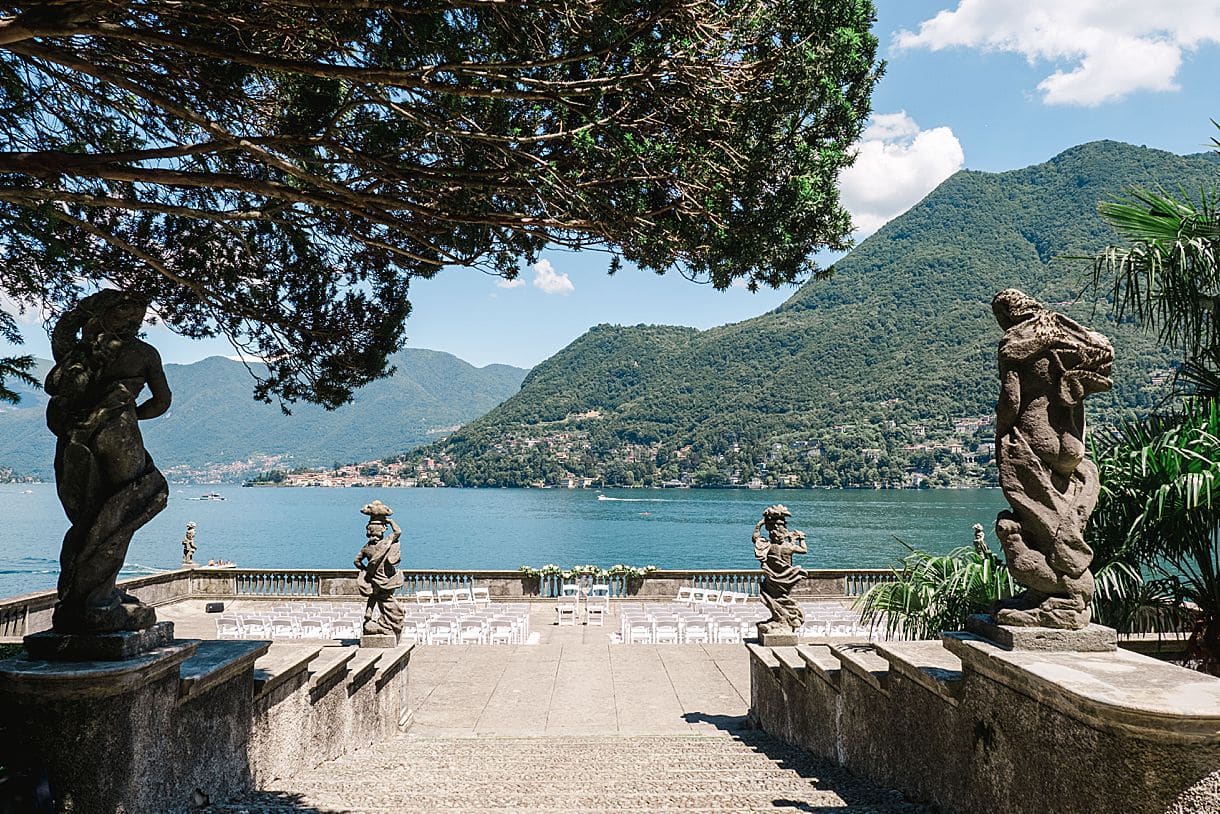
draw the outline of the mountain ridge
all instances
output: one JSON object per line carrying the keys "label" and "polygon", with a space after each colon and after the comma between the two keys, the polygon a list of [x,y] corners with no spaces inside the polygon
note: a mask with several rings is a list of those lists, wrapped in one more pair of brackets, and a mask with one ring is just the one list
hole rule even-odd
{"label": "mountain ridge", "polygon": [[1216,161],[1100,140],[1071,148],[1043,163],[1001,173],[961,170],[906,213],[889,222],[834,265],[830,279],[809,281],[775,309],[749,320],[699,331],[669,326],[597,326],[533,369],[518,393],[487,414],[406,459],[435,459],[438,477],[462,485],[556,484],[571,479],[629,486],[678,479],[710,486],[758,481],[764,485],[836,486],[990,483],[987,425],[995,400],[995,344],[1001,336],[989,309],[994,292],[1015,286],[1113,337],[1119,350],[1115,392],[1091,405],[1091,416],[1109,421],[1151,404],[1153,386],[1173,360],[1153,337],[1109,321],[1103,307],[1081,301],[1092,267],[1071,257],[1091,255],[1116,238],[1096,213],[1097,202],[1119,197],[1133,185],[1196,188],[1215,181]]}
{"label": "mountain ridge", "polygon": [[[427,442],[486,411],[516,391],[528,370],[497,364],[477,367],[443,351],[408,348],[391,357],[399,372],[391,378],[374,382],[358,392],[352,404],[331,412],[312,405],[292,405],[292,416],[285,416],[278,405],[257,403],[250,397],[253,380],[242,362],[215,355],[187,365],[164,365],[174,398],[170,411],[163,417],[140,423],[147,445],[162,469],[172,476],[207,468],[220,476],[234,478],[268,468],[270,460],[283,468],[316,466],[394,456],[409,448]],[[16,407],[0,407],[0,465],[27,474],[50,477],[55,441],[43,422],[47,397],[40,389],[19,386],[24,401]],[[40,359],[34,375],[43,380],[52,363]],[[238,463],[255,458],[247,467]]]}

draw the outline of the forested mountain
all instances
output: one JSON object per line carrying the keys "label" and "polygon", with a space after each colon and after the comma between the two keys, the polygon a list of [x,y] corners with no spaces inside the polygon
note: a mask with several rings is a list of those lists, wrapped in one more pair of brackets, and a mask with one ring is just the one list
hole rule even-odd
{"label": "forested mountain", "polygon": [[[456,426],[482,414],[518,390],[526,371],[502,364],[476,368],[448,353],[408,348],[392,358],[399,371],[391,378],[377,381],[357,392],[354,403],[332,412],[310,405],[297,404],[286,417],[277,404],[261,404],[251,399],[253,380],[242,363],[215,356],[190,365],[166,365],[166,374],[174,394],[172,410],[161,418],[140,423],[147,445],[161,469],[171,476],[190,470],[230,478],[273,467],[320,466],[394,456],[410,448],[436,439]],[[44,426],[46,395],[26,387],[18,406],[0,405],[0,466],[45,477],[51,474],[55,439]],[[35,376],[43,379],[51,363],[41,362]]]}
{"label": "forested mountain", "polygon": [[659,326],[598,326],[531,371],[517,395],[444,440],[408,456],[452,484],[491,485],[564,482],[571,476],[613,484],[657,483],[674,478],[702,484],[851,485],[988,482],[996,348],[1000,333],[988,306],[996,291],[1015,286],[1113,337],[1118,355],[1115,392],[1091,402],[1091,419],[1105,421],[1148,405],[1172,361],[1151,337],[1111,322],[1105,302],[1095,307],[1085,290],[1092,266],[1071,256],[1090,256],[1114,238],[1095,212],[1098,201],[1114,199],[1134,184],[1198,190],[1217,181],[1217,164],[1211,155],[1184,156],[1113,142],[1093,142],[1069,150],[1042,164],[1004,173],[960,171],[841,260],[828,281],[810,281],[779,308],[752,320],[703,331]]}

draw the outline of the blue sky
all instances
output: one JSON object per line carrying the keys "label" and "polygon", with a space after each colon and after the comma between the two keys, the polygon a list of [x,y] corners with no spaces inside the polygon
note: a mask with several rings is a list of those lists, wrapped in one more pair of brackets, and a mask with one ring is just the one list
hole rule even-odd
{"label": "blue sky", "polygon": [[[876,29],[888,67],[873,97],[874,119],[860,146],[859,160],[842,178],[843,196],[863,237],[911,206],[958,168],[1002,171],[1044,161],[1071,146],[1096,139],[1112,139],[1183,153],[1203,151],[1216,132],[1209,119],[1220,118],[1213,78],[1220,74],[1220,0],[964,0],[944,3],[925,0],[879,0]],[[504,288],[501,280],[470,269],[452,269],[412,285],[413,313],[407,324],[408,346],[446,350],[478,366],[497,362],[529,367],[547,358],[597,323],[664,323],[704,328],[757,316],[784,301],[794,289],[754,293],[735,288],[722,293],[672,274],[660,276],[627,267],[613,278],[606,275],[607,258],[599,253],[548,252],[538,267],[523,270],[516,287]],[[234,351],[221,341],[191,342],[152,327],[148,334],[168,362],[186,362]],[[29,353],[50,355],[42,327],[27,314],[23,327]]]}

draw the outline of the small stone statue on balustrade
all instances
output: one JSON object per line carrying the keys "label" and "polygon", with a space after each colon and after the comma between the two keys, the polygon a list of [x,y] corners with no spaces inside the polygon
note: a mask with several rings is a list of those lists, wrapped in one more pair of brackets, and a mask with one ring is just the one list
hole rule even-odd
{"label": "small stone statue on balustrade", "polygon": [[195,541],[196,525],[194,522],[188,522],[186,526],[186,532],[181,544],[183,549],[182,565],[186,567],[194,567],[193,556],[197,549]]}
{"label": "small stone statue on balustrade", "polygon": [[999,346],[1000,397],[997,405],[996,454],[1000,485],[1012,509],[1000,512],[995,528],[1014,579],[1026,589],[1020,595],[997,604],[994,620],[1002,625],[1080,630],[1089,624],[1095,584],[1089,568],[1094,553],[1084,540],[1085,526],[1099,495],[1098,469],[1086,456],[1084,400],[1088,395],[1109,390],[1114,351],[1107,338],[1042,305],[1022,292],[1010,288],[997,294],[992,303],[993,314],[1005,332]]}
{"label": "small stone statue on balustrade", "polygon": [[[763,517],[755,527],[752,538],[755,556],[759,560],[764,577],[760,589],[760,598],[771,614],[770,619],[757,625],[761,642],[764,646],[796,644],[796,634],[805,621],[801,608],[790,596],[791,592],[807,575],[804,569],[793,564],[793,554],[808,553],[805,533],[787,528],[787,518],[792,515],[784,505],[778,504],[765,508]],[[766,537],[761,533],[765,527]]]}
{"label": "small stone statue on balustrade", "polygon": [[359,593],[367,598],[364,620],[362,644],[393,645],[401,634],[405,615],[393,592],[403,585],[403,574],[397,569],[401,559],[399,540],[402,531],[390,517],[392,510],[378,499],[360,509],[369,518],[366,528],[367,542],[353,563],[359,571],[356,582]]}

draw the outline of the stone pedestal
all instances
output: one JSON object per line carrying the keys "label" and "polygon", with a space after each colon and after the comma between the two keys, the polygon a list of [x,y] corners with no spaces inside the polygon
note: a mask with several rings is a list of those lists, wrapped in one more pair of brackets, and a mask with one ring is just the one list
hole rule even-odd
{"label": "stone pedestal", "polygon": [[393,648],[398,647],[399,643],[398,637],[392,634],[372,634],[366,633],[361,636],[360,643],[360,647],[365,648]]}
{"label": "stone pedestal", "polygon": [[173,641],[173,622],[163,621],[143,630],[96,634],[64,634],[51,630],[41,631],[24,637],[24,644],[31,659],[78,662],[126,660],[168,645]]}
{"label": "stone pedestal", "polygon": [[769,631],[763,629],[763,625],[758,625],[758,636],[759,644],[765,647],[795,646],[800,643],[797,633],[791,630],[777,631]]}
{"label": "stone pedestal", "polygon": [[180,665],[196,651],[197,642],[178,642],[159,647],[127,660],[65,661],[18,657],[0,661],[0,734],[14,759],[34,776],[46,775],[58,809],[76,813],[165,810],[163,803],[167,798],[166,735],[177,697]]}
{"label": "stone pedestal", "polygon": [[1012,626],[997,624],[992,616],[980,614],[967,617],[966,630],[1009,650],[1024,651],[1068,652],[1114,652],[1117,648],[1117,635],[1115,629],[1095,624],[1091,624],[1080,630],[1069,630],[1053,628]]}

